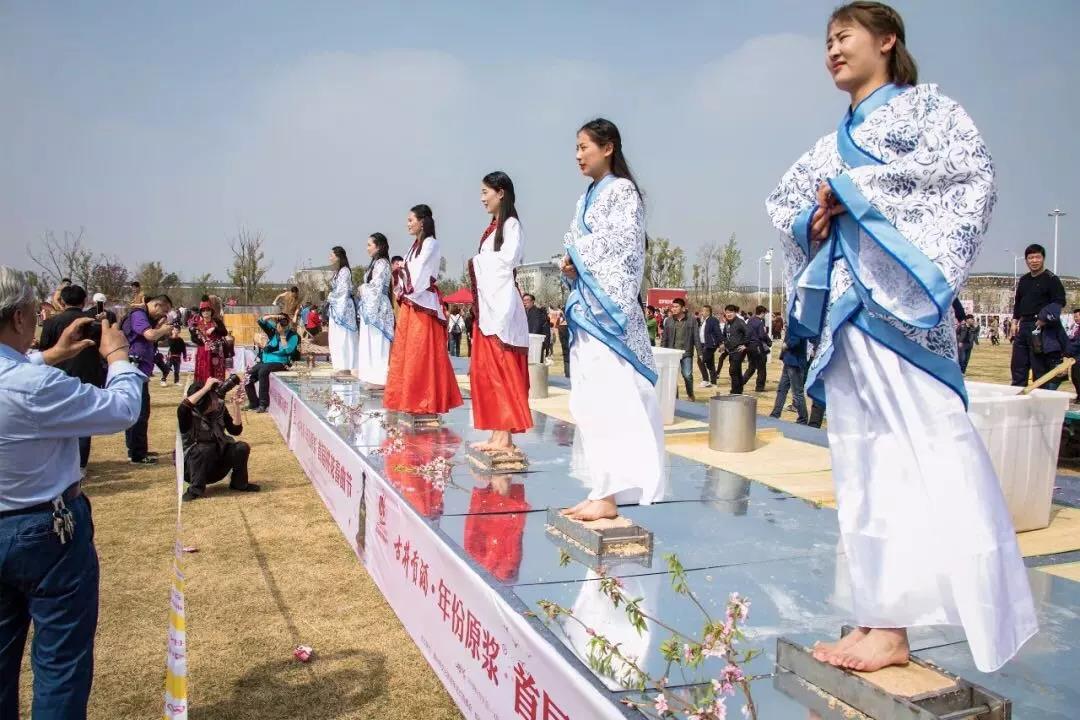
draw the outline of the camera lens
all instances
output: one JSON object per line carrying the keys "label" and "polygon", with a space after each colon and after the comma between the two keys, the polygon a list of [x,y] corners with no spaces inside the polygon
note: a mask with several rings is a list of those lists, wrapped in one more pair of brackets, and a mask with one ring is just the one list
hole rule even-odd
{"label": "camera lens", "polygon": [[238,386],[240,382],[240,377],[236,374],[232,374],[224,381],[215,387],[215,393],[221,398],[225,398],[229,392]]}

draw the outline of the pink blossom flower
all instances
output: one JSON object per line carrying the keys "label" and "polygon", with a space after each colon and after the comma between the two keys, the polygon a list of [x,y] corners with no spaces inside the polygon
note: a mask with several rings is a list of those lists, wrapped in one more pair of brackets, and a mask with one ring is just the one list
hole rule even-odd
{"label": "pink blossom flower", "polygon": [[691,661],[693,654],[693,650],[689,644],[684,644],[683,653],[684,661],[688,663]]}
{"label": "pink blossom flower", "polygon": [[663,714],[669,712],[668,703],[666,697],[662,692],[655,697],[655,708],[658,714]]}
{"label": "pink blossom flower", "polygon": [[727,712],[725,701],[726,700],[722,697],[716,699],[712,708],[712,712],[715,720],[725,720]]}

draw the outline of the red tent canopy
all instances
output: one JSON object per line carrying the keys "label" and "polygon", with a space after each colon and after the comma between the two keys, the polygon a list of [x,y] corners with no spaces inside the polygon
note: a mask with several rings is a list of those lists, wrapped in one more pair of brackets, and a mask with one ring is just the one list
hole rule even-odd
{"label": "red tent canopy", "polygon": [[468,288],[461,288],[455,292],[443,297],[443,302],[450,304],[465,304],[470,305],[474,303],[474,297],[472,291]]}

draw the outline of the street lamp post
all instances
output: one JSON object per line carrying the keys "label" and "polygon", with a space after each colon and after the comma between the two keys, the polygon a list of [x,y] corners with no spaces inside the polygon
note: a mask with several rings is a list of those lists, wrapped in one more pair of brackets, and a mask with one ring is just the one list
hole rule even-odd
{"label": "street lamp post", "polygon": [[1013,250],[1007,248],[1006,252],[1012,256],[1014,266],[1013,270],[1014,282],[1014,289],[1016,285],[1018,278],[1017,261],[1022,259],[1024,259],[1020,256],[1015,255]]}
{"label": "street lamp post", "polygon": [[771,323],[773,310],[773,270],[772,266],[773,254],[773,248],[770,247],[764,257],[764,261],[768,267],[768,302],[769,320]]}
{"label": "street lamp post", "polygon": [[1054,250],[1054,260],[1053,271],[1056,275],[1058,272],[1058,240],[1059,218],[1066,215],[1067,213],[1059,209],[1055,209],[1048,213],[1048,217],[1053,217],[1054,221],[1053,246]]}

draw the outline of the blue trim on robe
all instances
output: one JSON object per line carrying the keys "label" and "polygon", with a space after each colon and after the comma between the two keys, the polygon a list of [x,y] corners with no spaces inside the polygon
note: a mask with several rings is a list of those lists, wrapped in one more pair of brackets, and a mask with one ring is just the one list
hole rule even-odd
{"label": "blue trim on robe", "polygon": [[[572,242],[566,249],[577,273],[577,277],[568,296],[564,311],[570,333],[571,348],[578,329],[592,335],[629,363],[653,385],[658,381],[657,373],[641,363],[640,359],[630,349],[621,336],[626,332],[627,317],[620,307],[611,299],[588,269]],[[581,212],[576,219],[580,233],[586,235],[592,232],[585,220],[585,216],[594,198],[608,185],[617,178],[610,174],[590,185],[586,193]],[[590,298],[596,301],[603,313],[598,315]]]}
{"label": "blue trim on robe", "polygon": [[[835,216],[830,237],[796,278],[796,287],[804,289],[802,302],[790,311],[790,326],[797,336],[810,338],[819,335],[827,322],[832,331],[833,343],[807,378],[807,394],[819,402],[826,402],[824,382],[819,378],[831,360],[833,346],[839,341],[839,329],[849,320],[857,328],[940,381],[959,395],[967,408],[968,400],[962,374],[956,361],[939,355],[910,339],[899,329],[871,312],[888,315],[918,329],[929,330],[940,324],[955,294],[938,266],[910,242],[861,193],[846,173],[828,180],[834,194],[847,210],[846,215]],[[860,229],[921,286],[937,312],[912,318],[899,318],[899,307],[882,307],[859,276]],[[850,168],[886,163],[856,144],[851,134],[871,113],[909,89],[890,84],[881,87],[846,114],[837,133],[837,150],[845,164]],[[833,264],[840,256],[847,262],[854,283],[833,304],[825,317],[831,293],[831,272]],[[798,235],[801,212],[792,230],[797,242],[802,243]]]}

